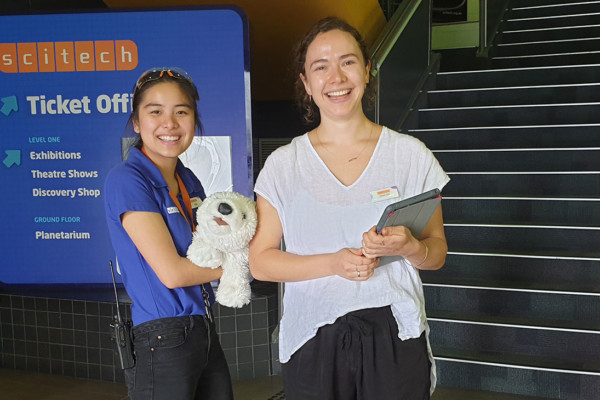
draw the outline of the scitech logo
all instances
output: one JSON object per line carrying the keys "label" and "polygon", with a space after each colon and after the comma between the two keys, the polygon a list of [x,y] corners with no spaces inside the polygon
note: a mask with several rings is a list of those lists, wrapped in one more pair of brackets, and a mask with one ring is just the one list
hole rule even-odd
{"label": "scitech logo", "polygon": [[0,43],[0,71],[7,73],[63,72],[86,71],[122,71],[135,69],[138,64],[138,51],[136,43],[130,40],[100,40],[96,41],[50,42],[4,43]]}

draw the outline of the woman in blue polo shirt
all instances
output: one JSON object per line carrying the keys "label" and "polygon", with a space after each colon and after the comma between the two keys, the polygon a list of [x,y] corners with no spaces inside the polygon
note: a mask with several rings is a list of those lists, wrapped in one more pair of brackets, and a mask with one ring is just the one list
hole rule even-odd
{"label": "woman in blue polo shirt", "polygon": [[195,228],[195,209],[206,195],[197,177],[178,158],[191,144],[196,131],[202,129],[197,109],[198,93],[193,81],[185,71],[175,68],[160,68],[147,71],[138,80],[134,89],[131,114],[129,122],[137,136],[136,143],[130,148],[128,158],[109,173],[105,183],[105,205],[108,227],[126,290],[132,301],[134,347],[136,366],[124,371],[130,399],[233,399],[232,390],[228,367],[216,332],[210,309],[214,299],[210,282],[219,279],[222,273],[221,269],[200,268],[186,258],[186,251],[192,240],[192,233]]}

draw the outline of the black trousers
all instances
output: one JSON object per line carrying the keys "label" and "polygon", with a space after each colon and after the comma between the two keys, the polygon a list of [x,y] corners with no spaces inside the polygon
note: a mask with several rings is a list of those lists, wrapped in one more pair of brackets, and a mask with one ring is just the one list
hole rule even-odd
{"label": "black trousers", "polygon": [[282,371],[286,400],[430,400],[430,375],[431,365],[428,354],[425,332],[418,338],[403,341],[398,338],[398,329],[390,307],[354,311],[339,318],[333,324],[324,326],[318,330],[317,335],[295,352],[287,363],[282,364]]}
{"label": "black trousers", "polygon": [[214,323],[209,321],[205,316],[196,315],[192,316],[165,318],[146,322],[133,327],[134,345],[134,352],[136,359],[136,367],[125,370],[125,378],[131,400],[233,400],[233,391],[228,366],[218,339]]}

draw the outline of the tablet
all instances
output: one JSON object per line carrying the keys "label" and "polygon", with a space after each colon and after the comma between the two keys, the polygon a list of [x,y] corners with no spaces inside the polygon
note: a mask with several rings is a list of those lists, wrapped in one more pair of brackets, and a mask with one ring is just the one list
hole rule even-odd
{"label": "tablet", "polygon": [[442,198],[439,189],[433,189],[424,193],[394,203],[387,206],[382,215],[376,227],[377,233],[381,233],[382,228],[389,226],[405,226],[410,229],[412,235],[416,238],[420,237],[433,213],[440,203]]}

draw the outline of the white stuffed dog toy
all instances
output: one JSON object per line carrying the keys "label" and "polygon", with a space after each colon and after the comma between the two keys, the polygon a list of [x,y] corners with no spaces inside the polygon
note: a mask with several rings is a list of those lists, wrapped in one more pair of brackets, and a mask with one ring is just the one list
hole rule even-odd
{"label": "white stuffed dog toy", "polygon": [[192,242],[187,251],[187,258],[198,266],[214,268],[222,266],[223,272],[216,294],[216,301],[225,306],[239,308],[249,303],[251,295],[250,283],[251,277],[248,264],[249,243],[256,231],[257,222],[256,205],[254,201],[240,194],[233,192],[216,192],[207,197],[196,211],[197,223],[196,230],[193,234]]}

